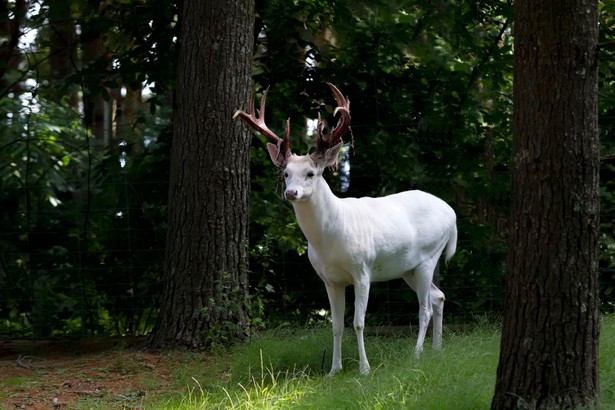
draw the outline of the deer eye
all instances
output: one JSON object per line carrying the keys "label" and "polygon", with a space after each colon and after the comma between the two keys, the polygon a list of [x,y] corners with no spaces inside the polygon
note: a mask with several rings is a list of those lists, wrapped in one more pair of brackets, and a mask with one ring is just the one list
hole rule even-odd
{"label": "deer eye", "polygon": [[313,178],[315,176],[314,172],[311,171],[307,173],[307,178]]}
{"label": "deer eye", "polygon": [[288,178],[288,173],[286,172],[284,172],[284,178]]}

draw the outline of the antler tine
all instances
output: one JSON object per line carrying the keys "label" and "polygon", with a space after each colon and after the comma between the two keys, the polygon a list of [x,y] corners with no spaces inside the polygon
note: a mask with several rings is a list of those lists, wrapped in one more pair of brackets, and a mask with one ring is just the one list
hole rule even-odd
{"label": "antler tine", "polygon": [[345,97],[344,97],[342,93],[336,86],[331,83],[327,82],[327,84],[331,89],[338,104],[338,109],[343,107],[344,108],[349,111],[350,109],[350,101]]}
{"label": "antler tine", "polygon": [[326,151],[326,149],[330,148],[330,140],[329,136],[325,136],[323,133],[324,129],[324,124],[322,120],[320,112],[319,111],[316,129],[316,133],[317,137],[316,144],[317,142],[316,152],[322,152]]}
{"label": "antler tine", "polygon": [[281,138],[268,128],[265,122],[266,101],[269,88],[268,86],[262,95],[258,116],[256,113],[254,102],[254,94],[250,103],[250,114],[246,113],[242,110],[238,110],[234,113],[233,118],[241,118],[249,127],[265,136],[268,140],[279,148],[281,153],[285,156],[290,156],[290,144],[289,140],[290,132],[290,119],[287,119],[285,137]]}
{"label": "antler tine", "polygon": [[342,115],[336,126],[331,132],[331,144],[337,143],[345,133],[348,129],[351,121],[350,110],[350,102],[348,98],[344,97],[340,90],[336,86],[331,83],[327,83],[333,92],[338,105],[334,111],[334,117],[338,112]]}
{"label": "antler tine", "polygon": [[280,152],[287,156],[287,157],[291,155],[290,138],[290,117],[288,117],[286,122],[285,135],[282,141],[281,142],[280,148]]}
{"label": "antler tine", "polygon": [[324,127],[321,120],[320,114],[319,113],[317,128],[317,151],[322,152],[340,142],[343,136],[349,128],[351,119],[350,112],[350,102],[341,92],[336,86],[331,83],[327,83],[331,89],[338,105],[334,111],[334,116],[340,112],[341,116],[336,126],[331,131],[329,135],[325,137],[322,132]]}

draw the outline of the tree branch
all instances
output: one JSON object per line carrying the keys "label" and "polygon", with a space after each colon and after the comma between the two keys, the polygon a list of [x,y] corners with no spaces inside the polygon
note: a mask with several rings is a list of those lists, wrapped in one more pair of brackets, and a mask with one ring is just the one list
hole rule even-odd
{"label": "tree branch", "polygon": [[615,45],[615,40],[613,40],[604,42],[598,44],[597,47],[599,50],[607,48],[614,47]]}

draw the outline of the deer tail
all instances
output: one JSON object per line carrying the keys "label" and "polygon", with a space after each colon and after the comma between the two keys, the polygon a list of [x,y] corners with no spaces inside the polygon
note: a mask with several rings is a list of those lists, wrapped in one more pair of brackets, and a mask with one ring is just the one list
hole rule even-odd
{"label": "deer tail", "polygon": [[452,224],[452,228],[445,250],[445,263],[447,263],[451,259],[454,254],[456,250],[457,242],[458,231],[457,230],[456,224]]}

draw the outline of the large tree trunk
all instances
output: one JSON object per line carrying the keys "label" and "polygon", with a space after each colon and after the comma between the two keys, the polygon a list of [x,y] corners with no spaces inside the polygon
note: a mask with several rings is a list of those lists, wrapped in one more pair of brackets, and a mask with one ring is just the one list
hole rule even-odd
{"label": "large tree trunk", "polygon": [[235,110],[246,105],[249,98],[253,41],[254,5],[252,0],[237,2],[208,0],[184,2],[180,17],[181,29],[181,44],[179,52],[170,184],[169,224],[164,272],[165,285],[159,318],[149,341],[152,347],[185,346],[197,349],[211,342],[246,336],[248,329],[246,306],[248,293],[247,262],[250,138],[245,129],[231,119]]}
{"label": "large tree trunk", "polygon": [[507,299],[495,395],[492,404],[492,409],[543,409],[576,407],[594,402],[598,396],[598,347],[599,321],[597,285],[599,214],[598,180],[599,150],[597,119],[597,0],[517,0],[515,26],[513,184],[514,198],[508,266]]}

